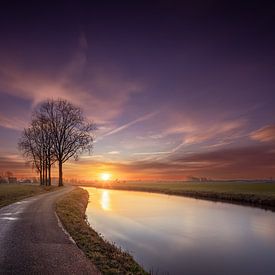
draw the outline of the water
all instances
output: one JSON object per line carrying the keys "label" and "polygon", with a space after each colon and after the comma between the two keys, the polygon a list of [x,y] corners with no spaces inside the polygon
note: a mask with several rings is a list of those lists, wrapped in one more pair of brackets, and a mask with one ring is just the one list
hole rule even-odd
{"label": "water", "polygon": [[91,226],[98,232],[102,233],[105,238],[130,252],[134,257],[146,270],[161,274],[185,274],[189,275],[198,274],[229,274],[248,275],[259,274],[267,275],[275,274],[275,213],[255,208],[174,196],[141,192],[110,190],[91,188],[84,188],[90,193],[90,200],[86,213]]}

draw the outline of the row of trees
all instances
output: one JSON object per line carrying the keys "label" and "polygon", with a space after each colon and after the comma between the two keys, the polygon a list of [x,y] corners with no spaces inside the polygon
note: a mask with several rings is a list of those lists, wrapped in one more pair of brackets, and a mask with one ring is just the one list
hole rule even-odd
{"label": "row of trees", "polygon": [[33,168],[39,173],[41,185],[51,185],[51,173],[53,165],[57,162],[59,174],[59,186],[63,186],[63,163],[64,163],[71,158],[77,159],[82,152],[87,151],[91,151],[94,139],[93,134],[95,130],[95,125],[87,121],[86,120],[81,109],[66,100],[57,99],[59,100],[47,100],[38,106],[33,113],[30,126],[24,130],[18,144],[19,148],[22,152],[25,158],[31,163]]}

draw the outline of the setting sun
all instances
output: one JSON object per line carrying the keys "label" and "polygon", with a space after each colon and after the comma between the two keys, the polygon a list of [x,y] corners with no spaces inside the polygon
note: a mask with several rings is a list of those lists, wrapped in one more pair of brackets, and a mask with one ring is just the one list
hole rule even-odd
{"label": "setting sun", "polygon": [[111,176],[111,174],[107,173],[102,173],[100,176],[101,180],[106,181],[110,180]]}

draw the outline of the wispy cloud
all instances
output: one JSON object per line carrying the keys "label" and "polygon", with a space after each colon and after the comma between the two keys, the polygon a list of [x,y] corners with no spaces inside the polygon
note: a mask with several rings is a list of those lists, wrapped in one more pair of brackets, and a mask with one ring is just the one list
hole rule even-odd
{"label": "wispy cloud", "polygon": [[151,112],[136,119],[125,124],[113,129],[113,130],[110,131],[103,135],[102,134],[102,138],[107,136],[115,134],[124,130],[140,122],[145,121],[151,118],[157,114],[157,112]]}
{"label": "wispy cloud", "polygon": [[219,138],[223,138],[224,136],[228,137],[229,135],[233,137],[233,135],[236,136],[236,131],[242,129],[246,123],[246,120],[240,119],[236,119],[238,120],[225,121],[217,123],[207,128],[206,128],[202,126],[200,129],[187,134],[183,139],[184,143],[188,145],[201,143],[207,141],[211,139]]}
{"label": "wispy cloud", "polygon": [[111,151],[107,153],[111,155],[116,155],[120,154],[120,151]]}
{"label": "wispy cloud", "polygon": [[253,140],[259,141],[262,142],[268,142],[275,141],[275,125],[269,125],[255,131],[250,134],[250,138]]}
{"label": "wispy cloud", "polygon": [[144,140],[152,139],[155,140],[160,139],[164,137],[162,134],[148,134],[150,135],[138,136],[137,135],[137,139]]}
{"label": "wispy cloud", "polygon": [[[230,121],[227,121],[215,124],[210,127],[206,128],[204,126],[198,127],[198,125],[184,127],[183,125],[179,127],[175,126],[175,130],[171,131],[170,130],[166,131],[166,134],[160,135],[163,139],[164,137],[168,138],[167,133],[173,133],[181,134],[181,138],[177,145],[172,148],[168,150],[149,151],[137,152],[133,154],[137,156],[148,155],[151,155],[153,159],[155,155],[162,155],[162,156],[174,154],[183,148],[193,145],[200,145],[201,148],[210,148],[221,147],[233,143],[233,141],[243,136],[240,131],[242,129],[246,122],[245,120],[234,120]],[[214,142],[214,144],[209,144],[205,145],[205,143],[210,141]]]}
{"label": "wispy cloud", "polygon": [[143,161],[136,161],[126,164],[115,164],[123,171],[132,171],[133,174],[140,173],[148,176],[153,175],[153,177],[178,178],[190,175],[201,176],[205,176],[215,178],[267,178],[274,175],[275,151],[273,146],[250,146],[248,147],[243,147],[227,149],[220,149],[208,152],[184,154],[170,157],[169,159],[163,160],[152,160],[148,159]]}
{"label": "wispy cloud", "polygon": [[170,150],[165,151],[161,151],[145,152],[138,152],[132,154],[134,155],[165,155],[174,153],[180,149],[184,144],[184,142],[182,142]]}
{"label": "wispy cloud", "polygon": [[0,65],[0,84],[1,92],[27,100],[31,101],[33,106],[48,98],[65,98],[84,108],[89,118],[99,123],[109,123],[122,113],[125,105],[128,101],[132,94],[141,92],[142,85],[126,77],[117,70],[108,69],[99,67],[95,68],[88,65],[87,56],[88,43],[84,34],[81,34],[79,41],[79,48],[68,63],[64,65],[62,69],[53,74],[54,69],[46,71],[44,70],[26,68],[18,62],[6,62],[2,61]]}
{"label": "wispy cloud", "polygon": [[201,177],[206,177],[219,179],[246,178],[267,178],[274,175],[275,150],[274,146],[250,146],[228,149],[222,149],[214,150],[209,152],[184,154],[171,157],[170,159],[162,160],[151,159],[130,161],[125,162],[117,161],[86,162],[83,171],[89,167],[99,167],[95,169],[101,169],[111,171],[118,175],[118,178],[139,179],[137,178],[148,179],[154,179],[158,178],[165,179],[184,179],[191,175]]}
{"label": "wispy cloud", "polygon": [[9,117],[5,116],[2,114],[0,114],[0,126],[5,128],[17,130],[22,130],[26,125],[26,121],[21,119],[22,118],[14,117]]}
{"label": "wispy cloud", "polygon": [[24,161],[21,156],[15,155],[10,155],[8,156],[1,156],[0,159],[0,173],[7,172],[5,171],[10,171],[16,174],[16,176],[20,176],[18,175],[25,176],[23,175],[29,176],[30,174],[33,176],[37,175],[31,170],[31,166]]}

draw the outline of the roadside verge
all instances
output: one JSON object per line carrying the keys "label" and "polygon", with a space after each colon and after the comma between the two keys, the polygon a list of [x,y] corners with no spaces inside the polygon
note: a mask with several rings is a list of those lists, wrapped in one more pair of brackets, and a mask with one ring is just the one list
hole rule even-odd
{"label": "roadside verge", "polygon": [[24,199],[30,197],[52,191],[58,190],[58,187],[54,186],[48,186],[30,185],[10,184],[0,184],[0,208],[13,203]]}

